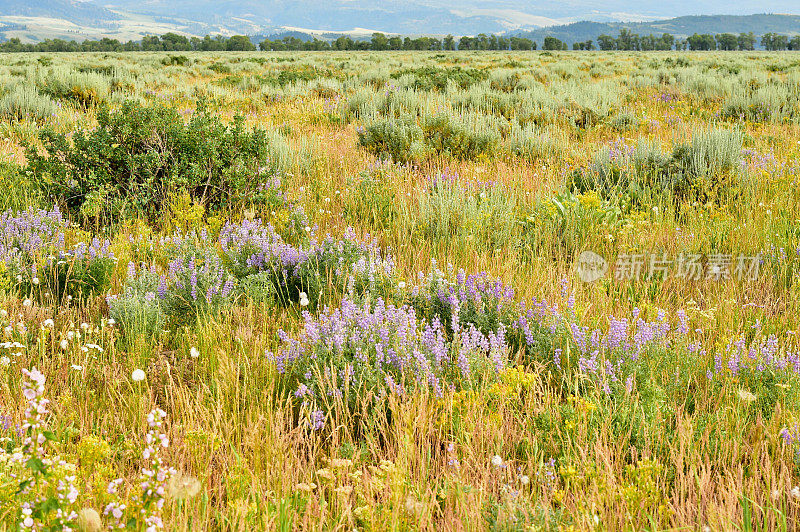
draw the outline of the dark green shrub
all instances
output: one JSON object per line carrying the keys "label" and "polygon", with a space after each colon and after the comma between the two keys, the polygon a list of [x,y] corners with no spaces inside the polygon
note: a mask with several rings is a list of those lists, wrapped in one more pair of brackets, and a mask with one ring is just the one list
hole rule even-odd
{"label": "dark green shrub", "polygon": [[229,65],[220,63],[212,63],[208,68],[213,71],[219,74],[227,74],[231,73],[231,69]]}
{"label": "dark green shrub", "polygon": [[233,126],[227,126],[201,106],[187,125],[176,109],[157,106],[148,107],[129,101],[116,113],[103,106],[98,113],[98,125],[94,130],[77,132],[71,139],[49,127],[41,128],[38,138],[45,151],[41,152],[32,142],[26,146],[27,171],[32,180],[50,200],[60,203],[72,213],[97,222],[113,221],[128,214],[143,215],[155,220],[161,216],[166,201],[171,195],[185,192],[211,210],[248,198],[261,183],[260,168],[269,159],[269,141],[263,130],[245,130],[242,117],[235,118]]}

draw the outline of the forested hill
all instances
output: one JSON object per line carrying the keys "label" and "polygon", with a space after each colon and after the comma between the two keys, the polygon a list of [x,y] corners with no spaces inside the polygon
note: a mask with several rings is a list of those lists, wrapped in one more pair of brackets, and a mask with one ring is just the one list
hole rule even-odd
{"label": "forested hill", "polygon": [[569,44],[591,40],[595,42],[600,35],[617,36],[621,30],[626,29],[639,35],[661,35],[668,32],[678,38],[685,38],[694,34],[747,33],[752,32],[757,35],[776,33],[787,35],[800,34],[800,15],[765,14],[742,16],[719,15],[711,16],[686,16],[649,22],[595,22],[585,21],[564,25],[547,27],[532,31],[516,32],[518,36],[529,38],[537,42],[542,42],[546,36],[555,37]]}

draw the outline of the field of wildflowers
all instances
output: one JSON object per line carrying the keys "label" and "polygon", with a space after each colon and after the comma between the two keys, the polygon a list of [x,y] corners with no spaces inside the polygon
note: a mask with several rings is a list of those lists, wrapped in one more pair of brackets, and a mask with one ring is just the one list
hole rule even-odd
{"label": "field of wildflowers", "polygon": [[800,278],[800,56],[793,53],[607,53],[495,52],[253,53],[4,54],[0,64],[0,530],[794,530],[800,527]]}

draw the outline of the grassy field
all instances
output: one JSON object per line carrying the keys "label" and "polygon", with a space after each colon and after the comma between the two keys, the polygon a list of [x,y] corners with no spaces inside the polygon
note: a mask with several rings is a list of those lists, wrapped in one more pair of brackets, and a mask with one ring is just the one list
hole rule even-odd
{"label": "grassy field", "polygon": [[0,63],[0,326],[0,529],[323,530],[794,530],[800,526],[800,351],[797,346],[800,249],[800,55],[792,53],[362,53],[2,55]]}

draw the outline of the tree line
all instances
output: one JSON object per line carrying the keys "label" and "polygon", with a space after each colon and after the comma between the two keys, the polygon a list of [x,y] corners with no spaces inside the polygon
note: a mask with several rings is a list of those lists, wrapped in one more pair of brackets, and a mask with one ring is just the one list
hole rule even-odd
{"label": "tree line", "polygon": [[[293,35],[274,40],[264,39],[257,47],[247,35],[225,36],[188,37],[174,33],[146,36],[140,41],[121,42],[115,39],[86,40],[80,43],[73,40],[47,39],[37,43],[24,43],[16,37],[0,43],[0,52],[114,52],[137,51],[254,51],[258,48],[263,51],[282,51],[365,50],[369,51],[410,50],[444,51],[453,50],[537,50],[538,44],[530,39],[517,36],[509,37],[485,34],[457,38],[450,34],[443,38],[390,36],[375,32],[370,39],[354,39],[345,35],[331,41],[314,38],[306,41]],[[754,33],[695,34],[685,39],[678,39],[670,34],[641,36],[623,28],[617,37],[599,35],[596,43],[591,40],[573,43],[573,50],[614,50],[637,51],[670,50],[754,50],[758,41]],[[769,51],[800,50],[800,36],[789,37],[775,33],[761,35],[760,45]],[[567,43],[553,36],[546,36],[543,41],[542,50],[568,50]]]}
{"label": "tree line", "polygon": [[[681,50],[704,51],[716,50],[729,51],[751,51],[756,49],[757,37],[753,32],[736,34],[730,33],[708,34],[694,34],[685,39],[677,39],[668,32],[659,37],[653,35],[641,36],[622,28],[617,38],[607,35],[600,35],[597,42],[599,50],[622,50],[639,51],[662,50]],[[800,50],[800,36],[790,37],[773,33],[766,33],[761,38],[760,43],[763,48],[770,51],[791,50]]]}

